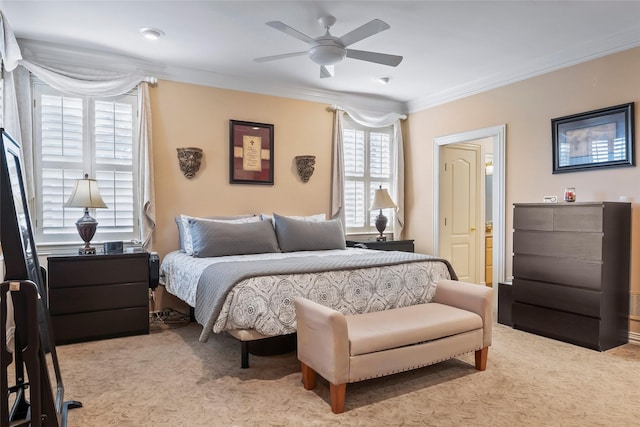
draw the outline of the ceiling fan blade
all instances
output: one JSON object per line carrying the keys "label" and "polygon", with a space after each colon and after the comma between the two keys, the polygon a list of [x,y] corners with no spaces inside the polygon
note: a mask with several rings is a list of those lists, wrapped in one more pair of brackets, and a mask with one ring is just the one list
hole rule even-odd
{"label": "ceiling fan blade", "polygon": [[349,58],[372,62],[390,66],[397,66],[402,61],[403,57],[401,56],[379,53],[359,50],[347,49],[347,57]]}
{"label": "ceiling fan blade", "polygon": [[308,51],[302,51],[300,52],[296,52],[284,54],[255,58],[252,60],[255,62],[264,62],[293,57],[305,55],[307,55]]}
{"label": "ceiling fan blade", "polygon": [[285,33],[307,43],[311,43],[314,42],[313,38],[285,24],[280,21],[270,21],[265,24],[275,29]]}
{"label": "ceiling fan blade", "polygon": [[320,68],[320,77],[322,78],[326,78],[333,77],[334,75],[334,65],[321,65]]}
{"label": "ceiling fan blade", "polygon": [[391,27],[386,23],[378,19],[375,19],[355,29],[339,38],[338,40],[342,45],[346,47],[363,39],[388,29]]}

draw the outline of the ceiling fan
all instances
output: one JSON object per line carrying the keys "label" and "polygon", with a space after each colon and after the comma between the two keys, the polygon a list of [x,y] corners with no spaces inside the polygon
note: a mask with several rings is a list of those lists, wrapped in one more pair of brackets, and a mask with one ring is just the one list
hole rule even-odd
{"label": "ceiling fan", "polygon": [[309,44],[309,48],[305,51],[255,58],[254,62],[263,62],[304,55],[308,55],[313,62],[320,65],[320,77],[325,78],[334,76],[334,64],[341,62],[346,58],[356,59],[396,67],[404,57],[395,55],[350,49],[346,48],[357,42],[390,28],[388,24],[378,19],[373,20],[347,33],[341,37],[332,36],[329,31],[336,21],[334,16],[324,16],[317,19],[326,31],[324,35],[313,38],[279,21],[270,21],[265,24]]}

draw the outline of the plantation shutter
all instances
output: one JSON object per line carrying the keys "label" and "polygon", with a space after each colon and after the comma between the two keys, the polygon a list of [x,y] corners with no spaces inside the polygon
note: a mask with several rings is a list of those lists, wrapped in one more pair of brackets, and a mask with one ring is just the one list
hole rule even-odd
{"label": "plantation shutter", "polygon": [[65,95],[37,81],[34,85],[36,144],[36,151],[39,155],[39,166],[36,171],[36,189],[38,204],[37,208],[36,235],[40,243],[54,243],[77,242],[79,238],[75,223],[83,214],[83,208],[67,208],[63,207],[73,188],[76,180],[83,177],[85,173],[97,180],[101,195],[108,208],[91,210],[90,214],[99,222],[98,229],[93,241],[116,240],[132,240],[138,238],[138,227],[134,208],[137,195],[134,189],[134,169],[136,153],[135,131],[137,98],[135,94],[128,94],[118,97],[103,99]]}
{"label": "plantation shutter", "polygon": [[[360,233],[375,232],[375,218],[380,211],[369,211],[375,190],[381,186],[390,190],[394,178],[392,160],[393,130],[392,126],[381,128],[366,128],[345,117],[343,129],[343,138],[345,181],[344,186],[346,228],[348,233]],[[392,213],[385,213],[390,219]],[[393,220],[388,222],[393,225]]]}

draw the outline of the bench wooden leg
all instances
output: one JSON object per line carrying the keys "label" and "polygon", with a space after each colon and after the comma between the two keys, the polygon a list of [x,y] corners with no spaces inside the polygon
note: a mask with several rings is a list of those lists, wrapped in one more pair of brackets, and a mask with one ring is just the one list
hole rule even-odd
{"label": "bench wooden leg", "polygon": [[316,372],[311,368],[305,364],[301,362],[302,378],[303,385],[306,390],[311,390],[315,388],[316,384]]}
{"label": "bench wooden leg", "polygon": [[488,347],[485,347],[475,352],[475,368],[478,370],[483,371],[486,369],[488,353]]}
{"label": "bench wooden leg", "polygon": [[344,406],[346,390],[346,384],[335,385],[330,382],[330,395],[331,409],[334,414],[339,414],[344,412]]}

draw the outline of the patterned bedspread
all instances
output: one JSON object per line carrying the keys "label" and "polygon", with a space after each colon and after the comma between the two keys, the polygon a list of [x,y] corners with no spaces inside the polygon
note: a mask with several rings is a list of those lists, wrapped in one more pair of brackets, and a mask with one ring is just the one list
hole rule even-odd
{"label": "patterned bedspread", "polygon": [[[434,297],[436,283],[443,278],[451,278],[453,274],[447,262],[431,257],[424,256],[423,260],[398,264],[309,273],[273,274],[247,278],[236,284],[227,295],[211,330],[203,331],[200,341],[206,341],[210,332],[220,333],[225,330],[242,329],[252,329],[262,334],[272,336],[292,333],[296,330],[293,300],[294,296],[303,296],[331,307],[346,314],[362,313],[412,305],[430,301]],[[350,248],[346,250],[262,254],[208,258],[195,258],[176,251],[164,257],[161,268],[161,281],[168,291],[192,306],[196,305],[197,284],[204,270],[213,263],[237,261],[250,262],[259,260],[282,259],[313,256],[318,257],[353,256],[372,255],[377,252],[364,249]]]}

